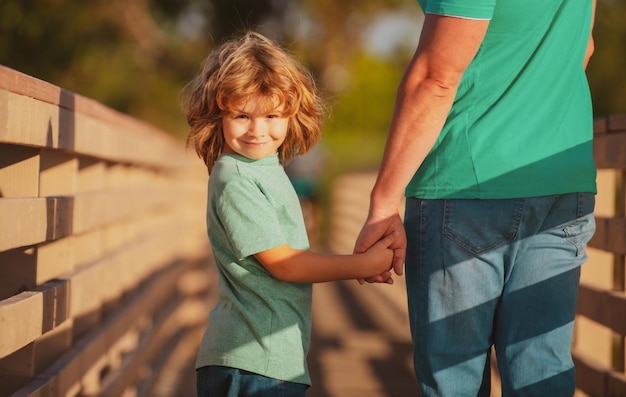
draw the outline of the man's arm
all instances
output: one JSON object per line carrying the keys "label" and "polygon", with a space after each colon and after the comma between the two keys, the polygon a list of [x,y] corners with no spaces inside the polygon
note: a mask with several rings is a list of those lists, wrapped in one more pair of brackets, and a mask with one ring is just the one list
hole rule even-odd
{"label": "man's arm", "polygon": [[463,73],[478,51],[490,21],[458,18],[427,13],[418,46],[397,91],[395,108],[379,173],[370,197],[370,207],[368,217],[355,246],[355,252],[361,252],[387,233],[397,230],[400,236],[394,247],[394,269],[397,275],[402,274],[406,245],[406,238],[399,215],[398,209],[407,185],[434,144],[441,131],[454,100]]}
{"label": "man's arm", "polygon": [[584,65],[585,70],[591,57],[594,51],[595,47],[593,36],[593,30],[595,19],[596,4],[596,0],[592,0],[592,10],[591,25],[589,35],[589,39],[586,53],[583,67]]}

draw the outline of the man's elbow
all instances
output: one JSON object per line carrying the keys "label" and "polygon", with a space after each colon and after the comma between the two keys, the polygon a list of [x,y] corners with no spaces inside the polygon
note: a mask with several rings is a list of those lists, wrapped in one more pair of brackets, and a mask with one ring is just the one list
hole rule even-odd
{"label": "man's elbow", "polygon": [[425,88],[427,89],[436,97],[445,98],[443,97],[455,96],[459,86],[461,79],[462,74],[452,73],[447,74],[440,74],[435,76],[431,76],[426,78],[423,83]]}

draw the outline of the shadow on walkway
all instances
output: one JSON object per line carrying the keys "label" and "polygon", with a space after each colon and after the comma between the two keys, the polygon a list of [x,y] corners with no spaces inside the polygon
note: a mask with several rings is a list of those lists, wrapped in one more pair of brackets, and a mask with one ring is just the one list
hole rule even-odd
{"label": "shadow on walkway", "polygon": [[412,350],[405,299],[405,290],[401,280],[397,280],[395,285],[360,285],[355,281],[316,284],[314,288],[312,341],[309,356],[309,363],[313,384],[307,393],[307,397],[399,397],[420,396],[413,372],[412,357]]}

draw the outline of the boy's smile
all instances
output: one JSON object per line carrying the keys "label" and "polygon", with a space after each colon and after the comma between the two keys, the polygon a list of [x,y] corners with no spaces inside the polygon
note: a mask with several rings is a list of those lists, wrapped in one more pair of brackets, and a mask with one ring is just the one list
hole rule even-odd
{"label": "boy's smile", "polygon": [[287,133],[289,118],[283,117],[283,106],[275,106],[271,98],[260,96],[253,96],[247,101],[235,107],[234,111],[229,113],[222,118],[223,132],[225,141],[225,145],[222,151],[226,153],[236,153],[251,159],[260,159],[277,153],[278,149],[284,141]]}

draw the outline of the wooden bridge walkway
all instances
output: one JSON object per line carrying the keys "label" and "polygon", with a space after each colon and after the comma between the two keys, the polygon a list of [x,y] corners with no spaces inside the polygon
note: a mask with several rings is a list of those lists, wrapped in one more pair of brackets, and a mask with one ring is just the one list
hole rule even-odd
{"label": "wooden bridge walkway", "polygon": [[[114,111],[98,103],[0,65],[0,397],[195,396],[193,360],[216,289],[204,223],[206,172],[199,161],[183,150],[182,143],[153,126]],[[312,344],[309,359],[314,384],[308,397],[396,397],[418,395],[411,364],[411,349],[402,278],[394,285],[358,285],[355,281],[319,284],[314,287]],[[573,352],[580,396],[626,396],[626,192],[626,114],[595,120],[594,155],[599,169],[596,217],[598,228],[589,248],[589,262],[583,267]],[[350,253],[365,216],[374,174],[352,174],[339,177],[332,188],[329,252]]]}
{"label": "wooden bridge walkway", "polygon": [[[314,290],[312,344],[308,361],[314,385],[307,392],[307,397],[420,397],[412,370],[412,351],[404,300],[404,286],[401,280],[393,285],[359,285],[356,281],[316,284]],[[154,389],[154,397],[195,397],[195,375],[193,363],[202,329],[198,328],[186,345],[180,347]]]}

